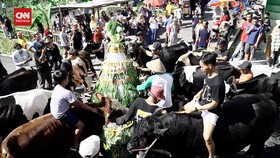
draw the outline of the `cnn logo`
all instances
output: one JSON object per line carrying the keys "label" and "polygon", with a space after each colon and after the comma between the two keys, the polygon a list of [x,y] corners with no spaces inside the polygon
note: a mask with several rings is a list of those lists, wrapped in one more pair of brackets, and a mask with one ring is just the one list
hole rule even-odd
{"label": "cnn logo", "polygon": [[17,12],[15,15],[17,19],[30,19],[30,12]]}
{"label": "cnn logo", "polygon": [[32,9],[30,8],[14,8],[14,25],[17,26],[31,26],[32,22]]}

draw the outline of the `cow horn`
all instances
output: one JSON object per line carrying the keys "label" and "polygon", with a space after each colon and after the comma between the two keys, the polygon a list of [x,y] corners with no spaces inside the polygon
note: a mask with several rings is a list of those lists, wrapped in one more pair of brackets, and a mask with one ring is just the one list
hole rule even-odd
{"label": "cow horn", "polygon": [[159,136],[163,136],[163,134],[170,128],[166,128],[162,129],[156,129],[152,132],[156,135]]}

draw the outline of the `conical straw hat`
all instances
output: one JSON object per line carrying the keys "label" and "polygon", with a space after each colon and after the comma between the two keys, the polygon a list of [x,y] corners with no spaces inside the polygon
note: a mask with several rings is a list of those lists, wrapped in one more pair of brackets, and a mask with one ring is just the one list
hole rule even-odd
{"label": "conical straw hat", "polygon": [[153,60],[149,62],[146,63],[147,68],[156,73],[165,73],[166,71],[165,67],[161,61],[160,59],[156,59],[154,60]]}

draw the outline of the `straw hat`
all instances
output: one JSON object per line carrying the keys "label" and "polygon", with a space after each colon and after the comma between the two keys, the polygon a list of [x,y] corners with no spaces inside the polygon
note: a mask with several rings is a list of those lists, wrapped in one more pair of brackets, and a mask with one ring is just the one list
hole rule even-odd
{"label": "straw hat", "polygon": [[147,68],[156,73],[165,73],[166,71],[165,67],[161,61],[160,59],[156,59],[154,60],[153,60],[149,62],[146,63]]}

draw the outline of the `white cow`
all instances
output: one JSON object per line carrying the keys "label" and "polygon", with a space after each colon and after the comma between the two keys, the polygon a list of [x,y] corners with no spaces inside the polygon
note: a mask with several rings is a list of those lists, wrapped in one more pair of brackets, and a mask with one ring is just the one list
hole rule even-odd
{"label": "white cow", "polygon": [[45,109],[51,97],[52,91],[41,89],[34,89],[29,91],[19,92],[14,93],[4,96],[0,96],[0,104],[2,104],[1,102],[3,98],[6,98],[10,96],[14,97],[15,101],[15,104],[20,106],[22,109],[24,114],[30,122],[36,112],[37,114],[38,112],[39,116],[42,116]]}

